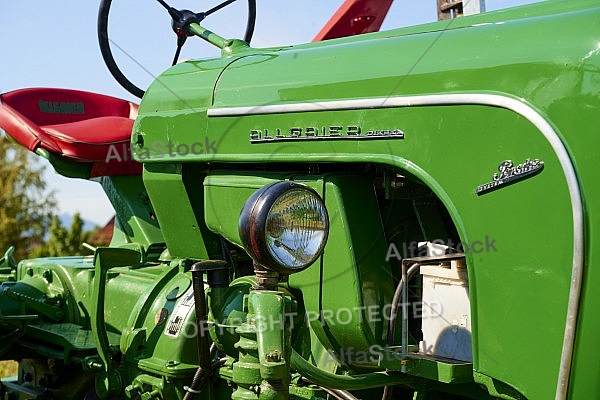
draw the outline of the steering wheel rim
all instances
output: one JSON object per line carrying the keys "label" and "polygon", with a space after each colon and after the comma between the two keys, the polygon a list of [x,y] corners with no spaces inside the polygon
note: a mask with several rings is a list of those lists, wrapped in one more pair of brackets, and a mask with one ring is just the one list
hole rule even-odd
{"label": "steering wheel rim", "polygon": [[[110,47],[110,40],[108,36],[108,23],[110,8],[113,0],[101,0],[99,8],[97,29],[99,46],[104,61],[111,74],[119,84],[131,94],[141,99],[145,92],[126,77],[121,70],[115,60]],[[244,39],[249,45],[254,32],[256,17],[256,0],[248,0],[248,17]]]}

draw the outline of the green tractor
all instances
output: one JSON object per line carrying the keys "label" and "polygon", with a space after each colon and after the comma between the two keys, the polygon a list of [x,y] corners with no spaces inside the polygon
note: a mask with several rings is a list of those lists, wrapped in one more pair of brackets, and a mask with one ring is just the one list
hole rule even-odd
{"label": "green tractor", "polygon": [[0,95],[0,127],[21,144],[48,160],[61,175],[99,181],[115,209],[116,221],[111,245],[95,249],[93,256],[14,260],[10,249],[0,261],[0,353],[3,359],[19,361],[18,377],[1,381],[1,399],[312,399],[600,399],[600,321],[594,307],[600,305],[600,274],[593,271],[600,249],[593,246],[600,202],[596,152],[600,145],[600,3],[589,0],[553,1],[406,28],[287,47],[259,49],[248,45],[255,21],[253,0],[245,40],[228,40],[202,27],[203,14],[167,7],[181,48],[187,37],[197,36],[222,49],[220,58],[175,62],[143,92],[124,77],[111,56],[107,31],[110,1],[101,2],[98,34],[105,59],[117,80],[142,98],[140,105],[98,94],[62,89],[23,89]]}

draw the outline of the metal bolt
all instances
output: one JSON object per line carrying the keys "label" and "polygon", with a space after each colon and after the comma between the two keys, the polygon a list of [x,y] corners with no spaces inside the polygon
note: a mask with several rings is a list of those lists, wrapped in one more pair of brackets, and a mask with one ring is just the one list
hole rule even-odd
{"label": "metal bolt", "polygon": [[391,187],[395,189],[396,188],[401,188],[405,186],[405,182],[404,181],[405,177],[401,175],[398,175],[392,179],[391,180]]}
{"label": "metal bolt", "polygon": [[133,384],[126,387],[124,391],[127,398],[134,398],[139,394],[140,390],[140,389],[137,385]]}
{"label": "metal bolt", "polygon": [[151,400],[158,397],[160,393],[158,390],[154,390],[151,392],[146,392],[140,395],[141,400]]}
{"label": "metal bolt", "polygon": [[281,357],[281,351],[279,350],[274,350],[273,352],[269,353],[268,352],[265,356],[266,361],[271,362],[276,362],[280,361]]}

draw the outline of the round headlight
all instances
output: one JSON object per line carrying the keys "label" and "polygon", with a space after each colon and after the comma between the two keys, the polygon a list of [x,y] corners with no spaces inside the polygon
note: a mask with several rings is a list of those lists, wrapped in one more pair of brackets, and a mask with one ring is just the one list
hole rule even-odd
{"label": "round headlight", "polygon": [[288,274],[299,271],[309,266],[321,255],[327,239],[329,226],[328,215],[323,201],[315,191],[307,186],[293,182],[284,181],[267,185],[253,194],[245,204],[240,217],[239,226],[239,232],[245,249],[254,260],[268,269],[282,273]]}

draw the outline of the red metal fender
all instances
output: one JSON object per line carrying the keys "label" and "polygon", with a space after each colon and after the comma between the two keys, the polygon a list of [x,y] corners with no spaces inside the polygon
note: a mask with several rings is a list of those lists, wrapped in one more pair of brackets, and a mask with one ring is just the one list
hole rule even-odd
{"label": "red metal fender", "polygon": [[365,33],[378,31],[394,0],[346,0],[334,14],[317,35],[313,39],[313,41],[318,41],[355,35]]}

